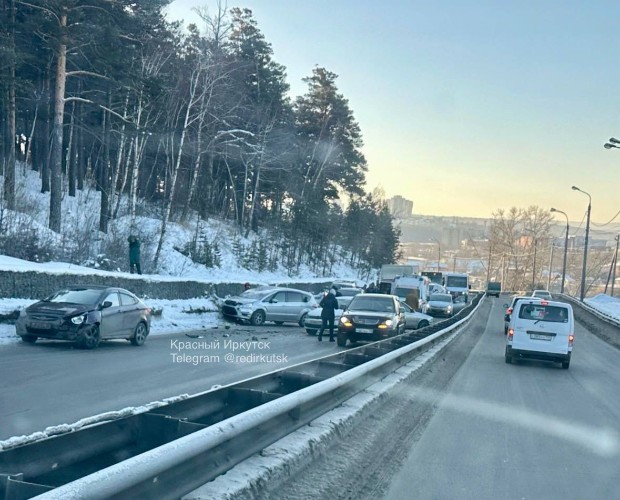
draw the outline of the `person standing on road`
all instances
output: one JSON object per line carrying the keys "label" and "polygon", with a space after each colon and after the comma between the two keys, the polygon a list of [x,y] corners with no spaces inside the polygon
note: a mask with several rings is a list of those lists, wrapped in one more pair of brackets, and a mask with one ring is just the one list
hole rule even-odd
{"label": "person standing on road", "polygon": [[411,307],[413,311],[417,311],[419,307],[418,291],[414,289],[407,294],[407,295],[405,299],[405,303]]}
{"label": "person standing on road", "polygon": [[140,241],[135,235],[131,235],[128,238],[129,250],[130,273],[134,274],[134,270],[141,275],[140,252]]}
{"label": "person standing on road", "polygon": [[323,322],[318,334],[318,341],[322,341],[322,336],[325,329],[329,327],[330,336],[329,341],[334,343],[334,332],[335,310],[338,309],[338,303],[335,295],[335,291],[333,288],[320,300],[319,306],[322,307],[321,318]]}

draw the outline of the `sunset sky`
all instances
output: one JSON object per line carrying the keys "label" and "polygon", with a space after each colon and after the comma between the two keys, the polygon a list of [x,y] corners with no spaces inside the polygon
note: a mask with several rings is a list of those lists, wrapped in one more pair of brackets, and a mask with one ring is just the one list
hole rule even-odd
{"label": "sunset sky", "polygon": [[[362,0],[241,0],[227,5],[251,8],[264,36],[274,49],[274,60],[286,66],[292,97],[306,92],[302,79],[318,64],[339,75],[337,83],[359,122],[365,142],[363,150],[369,165],[367,190],[382,186],[387,196],[400,195],[414,201],[414,213],[423,214],[489,217],[495,209],[534,205],[566,211],[571,220],[581,220],[587,206],[588,196],[571,190],[573,184],[592,195],[592,221],[606,223],[620,210],[616,189],[620,184],[620,151],[603,149],[603,144],[613,135],[620,137],[620,38],[618,5],[610,1],[455,1],[436,2],[397,0],[382,2]],[[215,10],[217,1],[175,0],[168,9],[171,18],[197,22],[191,7],[204,6]]]}

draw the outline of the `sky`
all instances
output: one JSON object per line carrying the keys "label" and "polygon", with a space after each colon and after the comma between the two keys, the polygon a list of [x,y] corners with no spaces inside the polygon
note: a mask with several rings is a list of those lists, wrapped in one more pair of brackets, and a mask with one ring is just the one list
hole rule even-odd
{"label": "sky", "polygon": [[[275,61],[286,66],[292,97],[306,93],[303,81],[317,64],[339,75],[337,83],[361,127],[365,144],[362,150],[368,162],[367,191],[381,186],[387,197],[400,195],[414,202],[414,214],[489,217],[499,208],[536,206],[564,210],[571,220],[581,220],[588,204],[587,195],[570,190],[574,184],[592,196],[592,220],[598,224],[609,222],[620,210],[615,188],[620,182],[620,151],[603,149],[603,144],[613,135],[620,137],[620,67],[616,61],[620,50],[617,4],[610,1],[509,0],[498,3],[486,0],[430,2],[418,0],[392,0],[385,2],[362,0],[240,0],[226,5],[250,8],[267,41],[272,45]],[[169,18],[197,23],[192,7],[204,6],[214,13],[217,0],[174,0],[168,8]]]}

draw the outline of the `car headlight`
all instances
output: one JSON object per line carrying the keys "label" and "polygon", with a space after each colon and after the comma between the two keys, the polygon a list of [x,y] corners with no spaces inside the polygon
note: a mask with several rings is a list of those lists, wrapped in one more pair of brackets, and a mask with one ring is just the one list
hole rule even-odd
{"label": "car headlight", "polygon": [[340,321],[343,325],[348,327],[351,326],[352,326],[352,322],[350,318],[346,316],[342,316],[340,319]]}
{"label": "car headlight", "polygon": [[71,318],[71,322],[76,325],[79,325],[85,323],[87,316],[87,314],[82,314],[82,315]]}
{"label": "car headlight", "polygon": [[379,329],[385,329],[389,328],[394,324],[393,320],[389,319],[386,319],[382,321],[378,326]]}

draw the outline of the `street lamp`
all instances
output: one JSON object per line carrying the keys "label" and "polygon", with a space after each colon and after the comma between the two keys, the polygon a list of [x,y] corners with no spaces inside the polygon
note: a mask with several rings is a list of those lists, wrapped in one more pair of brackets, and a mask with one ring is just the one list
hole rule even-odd
{"label": "street lamp", "polygon": [[566,213],[560,210],[555,209],[551,207],[550,212],[555,212],[560,213],[564,215],[566,219],[566,228],[565,237],[564,254],[563,261],[562,276],[561,289],[560,293],[564,293],[565,279],[566,273],[567,251],[568,244],[569,226],[569,222],[568,217]]}
{"label": "street lamp", "polygon": [[586,192],[575,186],[572,186],[572,190],[578,191],[582,193],[587,195],[589,199],[589,203],[587,209],[587,217],[585,238],[584,247],[583,260],[581,281],[580,290],[580,301],[583,302],[585,294],[585,279],[586,273],[587,255],[589,232],[590,223],[591,205],[591,198],[590,194]]}
{"label": "street lamp", "polygon": [[609,149],[616,148],[620,148],[620,140],[616,139],[612,137],[608,140],[610,141],[604,144],[604,148]]}

